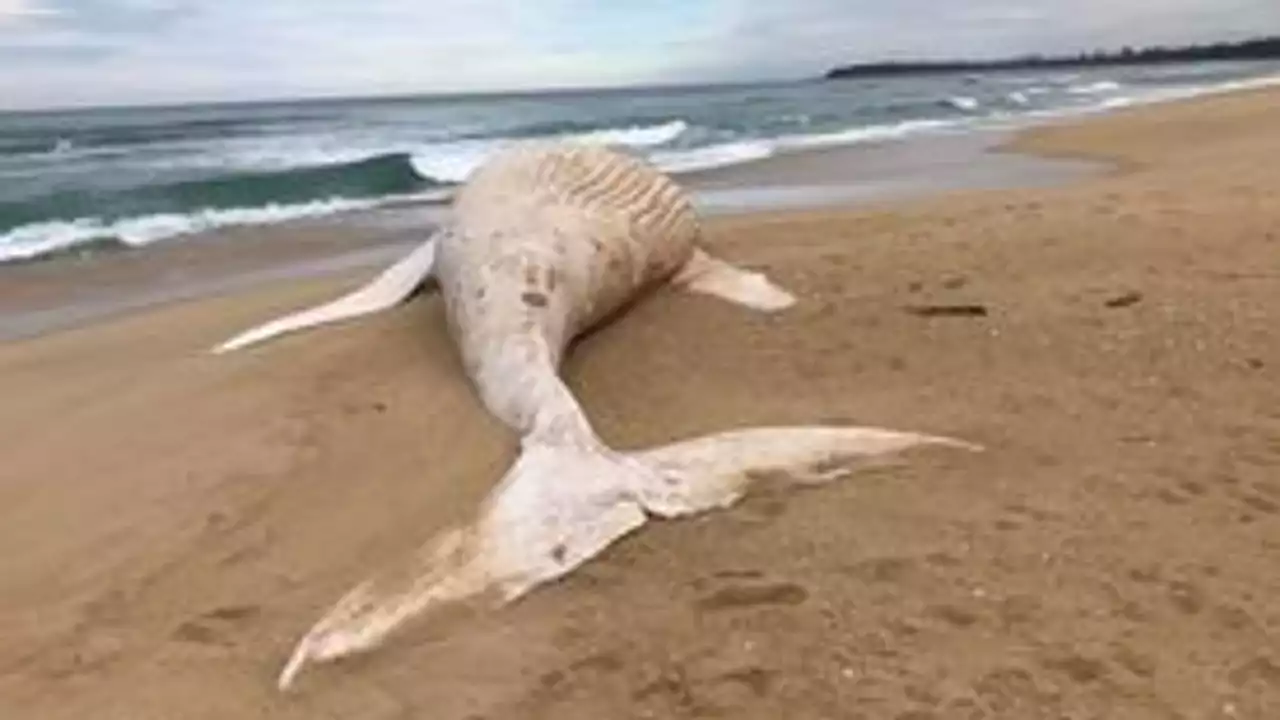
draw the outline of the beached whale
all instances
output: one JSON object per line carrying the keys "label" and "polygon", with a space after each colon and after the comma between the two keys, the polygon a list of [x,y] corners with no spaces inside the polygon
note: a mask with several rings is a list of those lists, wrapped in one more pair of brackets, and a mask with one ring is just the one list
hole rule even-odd
{"label": "beached whale", "polygon": [[350,592],[301,640],[278,680],[285,689],[305,663],[371,649],[406,620],[440,604],[484,597],[507,603],[543,583],[565,575],[653,517],[674,518],[730,506],[742,497],[753,479],[769,471],[802,482],[821,482],[849,472],[856,460],[928,444],[977,449],[959,440],[882,429],[814,426],[741,429],[631,453],[606,446],[558,374],[563,352],[574,338],[612,315],[647,289],[664,283],[762,311],[780,311],[797,302],[763,275],[718,260],[700,246],[700,223],[688,195],[674,180],[639,159],[600,146],[531,144],[504,149],[472,174],[456,193],[450,221],[417,249],[366,286],[331,303],[276,320],[217,347],[223,353],[296,330],[378,311],[405,300],[430,277],[435,279],[446,303],[449,328],[467,372],[486,408],[520,436],[521,454],[469,523],[442,533],[423,548],[413,568],[370,579]]}

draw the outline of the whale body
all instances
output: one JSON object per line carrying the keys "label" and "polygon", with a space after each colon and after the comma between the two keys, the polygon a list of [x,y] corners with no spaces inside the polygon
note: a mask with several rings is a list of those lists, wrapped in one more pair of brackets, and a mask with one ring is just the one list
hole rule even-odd
{"label": "whale body", "polygon": [[468,376],[485,407],[520,438],[520,456],[469,521],[431,538],[409,567],[375,576],[348,593],[303,637],[278,679],[285,689],[304,665],[374,648],[405,621],[441,605],[488,597],[501,605],[570,572],[652,518],[678,518],[734,505],[765,472],[801,483],[824,482],[847,474],[859,459],[931,444],[974,450],[978,447],[955,439],[875,428],[818,426],[739,429],[634,452],[612,449],[601,440],[558,371],[572,340],[610,318],[648,290],[662,284],[718,298],[761,312],[780,312],[798,300],[764,276],[716,258],[701,246],[702,226],[688,194],[671,178],[640,159],[598,145],[540,144],[515,145],[491,157],[456,191],[450,219],[418,248],[364,286],[332,302],[269,322],[218,346],[216,352],[231,352],[286,333],[373,313],[405,301],[429,279],[435,279],[445,303],[448,326]]}

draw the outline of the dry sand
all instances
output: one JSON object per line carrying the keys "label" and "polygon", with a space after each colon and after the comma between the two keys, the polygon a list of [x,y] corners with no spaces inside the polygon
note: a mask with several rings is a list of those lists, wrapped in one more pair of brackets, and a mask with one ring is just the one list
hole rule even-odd
{"label": "dry sand", "polygon": [[[767,491],[729,512],[648,527],[568,579],[496,615],[415,626],[376,655],[304,674],[294,695],[277,695],[272,681],[296,639],[349,587],[475,504],[514,456],[513,438],[480,410],[445,338],[439,299],[427,297],[368,321],[285,339],[252,352],[215,359],[202,350],[248,324],[331,294],[354,278],[296,283],[173,307],[0,348],[0,719],[134,720],[632,718],[1150,719],[1280,717],[1280,167],[1280,93],[1257,92],[1143,109],[1026,134],[1016,147],[1060,156],[1119,161],[1106,176],[1058,188],[970,192],[852,212],[790,213],[716,220],[711,239],[721,253],[769,270],[804,300],[794,311],[767,319],[710,299],[661,292],[577,347],[566,373],[607,440],[631,448],[733,426],[837,420],[962,436],[990,447],[982,456],[930,451],[823,488],[787,495]],[[982,304],[989,316],[922,318],[907,309],[928,304]]]}

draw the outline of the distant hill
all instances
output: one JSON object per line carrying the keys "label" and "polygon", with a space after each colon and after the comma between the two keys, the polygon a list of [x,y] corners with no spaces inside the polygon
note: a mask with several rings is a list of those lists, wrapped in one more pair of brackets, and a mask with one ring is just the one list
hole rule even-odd
{"label": "distant hill", "polygon": [[1070,56],[1049,56],[1035,55],[991,61],[894,61],[856,64],[835,68],[825,75],[826,79],[846,79],[929,73],[949,73],[1009,70],[1045,69],[1132,65],[1196,61],[1230,61],[1280,59],[1280,35],[1233,43],[1221,43],[1175,47],[1156,46],[1138,49],[1127,47],[1115,52],[1098,51]]}

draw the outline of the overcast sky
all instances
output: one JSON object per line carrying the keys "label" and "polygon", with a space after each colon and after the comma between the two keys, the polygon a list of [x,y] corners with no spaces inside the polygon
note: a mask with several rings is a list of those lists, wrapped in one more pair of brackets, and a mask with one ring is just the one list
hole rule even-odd
{"label": "overcast sky", "polygon": [[1072,51],[1099,46],[1225,39],[1280,32],[1280,0],[0,0],[0,107],[234,99],[325,94],[365,94],[514,89],[559,86],[763,79],[817,75],[833,64],[886,57],[989,56],[1033,51]]}

